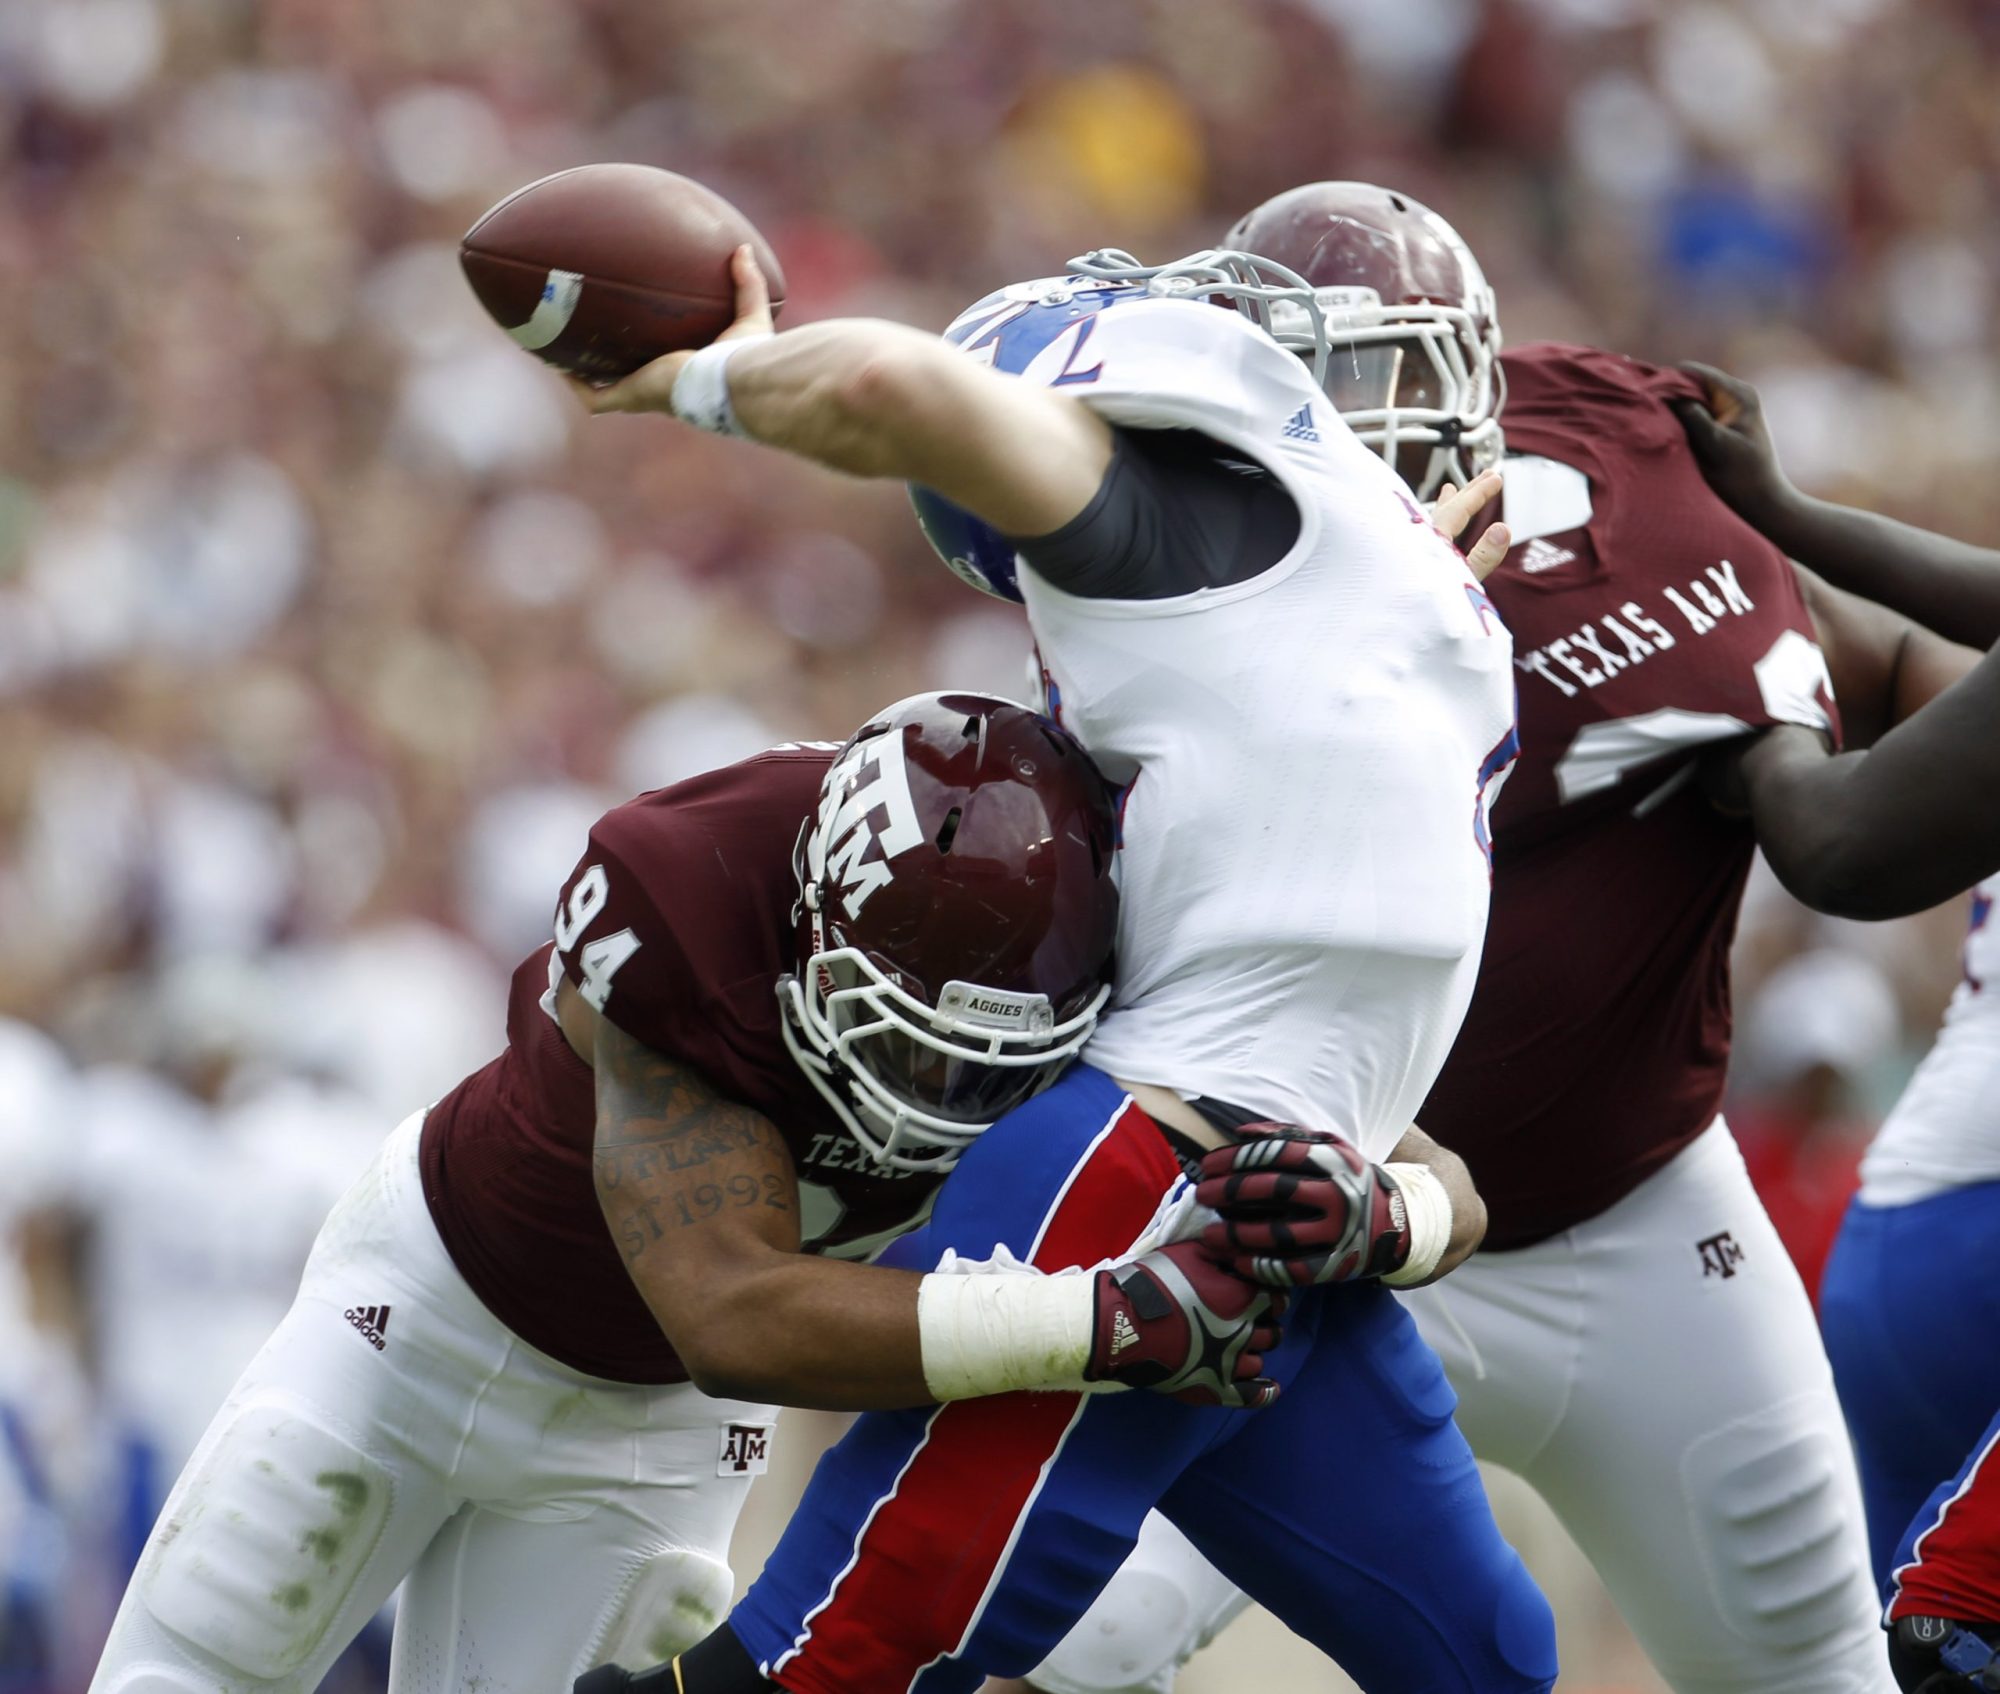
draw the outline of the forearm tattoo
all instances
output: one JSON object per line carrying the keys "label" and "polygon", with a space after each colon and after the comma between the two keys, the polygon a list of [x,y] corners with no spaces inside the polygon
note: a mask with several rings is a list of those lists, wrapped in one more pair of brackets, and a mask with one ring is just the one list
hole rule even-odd
{"label": "forearm tattoo", "polygon": [[775,1126],[757,1111],[721,1096],[697,1071],[606,1026],[599,1033],[596,1048],[597,1125],[593,1158],[594,1179],[606,1219],[628,1263],[636,1262],[671,1233],[733,1212],[758,1211],[796,1217],[796,1182],[790,1159]]}

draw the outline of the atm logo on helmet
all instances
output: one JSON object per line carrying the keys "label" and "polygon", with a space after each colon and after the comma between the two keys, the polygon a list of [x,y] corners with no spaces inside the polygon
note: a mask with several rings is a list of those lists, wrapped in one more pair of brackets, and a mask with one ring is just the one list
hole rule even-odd
{"label": "atm logo on helmet", "polygon": [[837,887],[842,908],[850,919],[857,917],[870,896],[893,879],[892,859],[921,843],[922,833],[908,781],[902,734],[893,730],[853,744],[830,769],[823,788],[817,827],[812,841],[810,871],[829,891]]}

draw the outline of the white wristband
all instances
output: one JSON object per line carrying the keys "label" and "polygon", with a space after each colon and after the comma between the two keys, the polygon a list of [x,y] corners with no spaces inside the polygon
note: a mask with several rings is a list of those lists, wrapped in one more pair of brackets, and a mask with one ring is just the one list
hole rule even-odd
{"label": "white wristband", "polygon": [[755,336],[720,341],[694,353],[677,375],[670,396],[672,415],[696,428],[725,436],[742,437],[746,434],[737,418],[731,401],[726,366],[737,353],[767,337]]}
{"label": "white wristband", "polygon": [[933,1397],[941,1402],[1028,1389],[1086,1389],[1082,1371],[1089,1360],[1095,1312],[1094,1278],[1088,1275],[1046,1275],[927,1273],[918,1286],[918,1312],[924,1376]]}
{"label": "white wristband", "polygon": [[1410,1249],[1404,1265],[1379,1279],[1390,1286],[1405,1287],[1421,1283],[1434,1273],[1450,1243],[1453,1217],[1452,1202],[1443,1184],[1427,1166],[1409,1162],[1391,1162],[1384,1166],[1403,1195],[1410,1234]]}

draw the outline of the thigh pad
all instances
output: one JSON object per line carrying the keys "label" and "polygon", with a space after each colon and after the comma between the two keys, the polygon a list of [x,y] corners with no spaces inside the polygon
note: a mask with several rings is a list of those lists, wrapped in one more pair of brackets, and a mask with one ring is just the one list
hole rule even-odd
{"label": "thigh pad", "polygon": [[606,1631],[603,1647],[593,1662],[613,1662],[635,1667],[665,1662],[703,1639],[728,1615],[734,1585],[730,1566],[705,1551],[676,1548],[660,1551],[645,1562],[626,1585]]}
{"label": "thigh pad", "polygon": [[1865,1566],[1863,1542],[1843,1480],[1837,1433],[1789,1404],[1712,1432],[1688,1449],[1681,1466],[1687,1502],[1718,1609],[1739,1637],[1766,1649],[1798,1653],[1873,1627],[1873,1597]]}
{"label": "thigh pad", "polygon": [[307,1662],[337,1619],[376,1545],[389,1512],[391,1480],[386,1470],[339,1436],[279,1405],[251,1404],[239,1412],[174,1496],[137,1583],[145,1605],[161,1625],[249,1676],[264,1681],[285,1677]]}

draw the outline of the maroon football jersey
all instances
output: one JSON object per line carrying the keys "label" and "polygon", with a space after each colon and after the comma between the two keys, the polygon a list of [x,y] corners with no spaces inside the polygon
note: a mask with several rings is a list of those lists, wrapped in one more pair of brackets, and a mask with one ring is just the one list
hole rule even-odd
{"label": "maroon football jersey", "polygon": [[420,1159],[429,1208],[455,1265],[487,1306],[522,1339],[575,1370],[626,1383],[685,1381],[687,1373],[632,1283],[598,1206],[591,1169],[595,1114],[592,1070],[570,1050],[553,1016],[557,970],[626,1035],[690,1064],[724,1095],[768,1115],[787,1143],[800,1179],[801,1228],[807,1251],[864,1258],[923,1219],[941,1177],[881,1172],[834,1116],[782,1044],[776,982],[796,965],[792,851],[833,753],[831,747],[779,749],[637,798],[602,817],[556,908],[555,945],[533,953],[512,978],[505,1053],[438,1102],[424,1122]]}
{"label": "maroon football jersey", "polygon": [[[1513,462],[1507,518],[1516,520],[1515,475],[1526,531],[1485,586],[1515,639],[1521,756],[1494,808],[1495,887],[1482,970],[1463,1030],[1418,1121],[1467,1160],[1489,1207],[1488,1247],[1526,1246],[1604,1211],[1668,1161],[1712,1120],[1721,1102],[1730,1038],[1728,952],[1754,843],[1749,823],[1718,814],[1695,779],[1703,750],[1781,721],[1838,730],[1815,633],[1791,565],[1706,488],[1667,401],[1697,394],[1691,378],[1596,350],[1541,343],[1506,355],[1508,451],[1558,463]],[[1537,534],[1537,505],[1554,530]]]}

